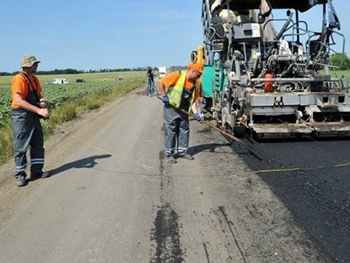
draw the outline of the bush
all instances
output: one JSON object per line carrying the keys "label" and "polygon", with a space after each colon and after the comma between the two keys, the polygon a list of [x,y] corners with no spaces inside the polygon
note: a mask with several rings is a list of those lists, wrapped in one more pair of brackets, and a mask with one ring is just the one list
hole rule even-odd
{"label": "bush", "polygon": [[336,53],[331,55],[330,60],[331,64],[337,66],[341,65],[340,68],[340,70],[346,70],[350,69],[350,60],[347,55],[348,54],[344,54],[344,58],[343,55],[339,53]]}

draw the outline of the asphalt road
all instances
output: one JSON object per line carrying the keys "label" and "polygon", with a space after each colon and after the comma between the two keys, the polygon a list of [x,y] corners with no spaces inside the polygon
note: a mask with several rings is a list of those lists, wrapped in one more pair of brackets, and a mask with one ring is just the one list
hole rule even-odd
{"label": "asphalt road", "polygon": [[[247,163],[252,171],[259,171],[259,177],[266,182],[272,191],[285,205],[294,216],[296,220],[305,230],[311,239],[315,241],[319,250],[328,256],[332,262],[350,262],[350,140],[346,138],[323,138],[311,139],[301,140],[273,140],[257,143],[256,141],[246,142],[262,161],[251,155],[241,155],[245,163]],[[242,147],[237,146],[236,153],[242,152]]]}
{"label": "asphalt road", "polygon": [[349,222],[350,218],[349,198],[349,141],[322,141],[247,143],[261,159],[256,158],[247,149],[236,143],[230,144],[217,132],[191,119],[191,136],[190,151],[195,157],[194,161],[179,159],[177,164],[169,164],[163,155],[162,104],[158,99],[145,96],[144,92],[139,91],[64,126],[47,143],[47,169],[53,173],[53,177],[29,182],[28,186],[20,189],[13,186],[12,178],[0,181],[1,201],[0,262],[13,263],[97,262],[156,263],[165,262],[224,263],[279,263],[283,262],[324,263],[350,262]]}

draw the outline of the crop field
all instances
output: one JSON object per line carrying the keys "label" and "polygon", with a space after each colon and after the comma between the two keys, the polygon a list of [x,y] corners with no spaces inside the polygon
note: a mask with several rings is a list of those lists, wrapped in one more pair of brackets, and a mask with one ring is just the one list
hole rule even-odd
{"label": "crop field", "polygon": [[[120,85],[136,80],[141,80],[144,78],[146,82],[146,76],[145,72],[139,71],[132,71],[128,72],[98,73],[81,74],[64,76],[62,75],[55,76],[55,75],[38,75],[43,91],[43,97],[45,97],[49,103],[50,109],[53,109],[62,104],[87,95],[93,93],[97,93],[102,94],[109,91],[114,88],[116,88]],[[11,92],[10,83],[13,76],[0,76],[0,128],[10,123],[10,112]],[[60,78],[65,77],[69,82],[69,84],[50,84],[55,77]],[[85,82],[76,83],[76,79],[83,79]],[[123,76],[123,80],[116,80],[119,76]]]}

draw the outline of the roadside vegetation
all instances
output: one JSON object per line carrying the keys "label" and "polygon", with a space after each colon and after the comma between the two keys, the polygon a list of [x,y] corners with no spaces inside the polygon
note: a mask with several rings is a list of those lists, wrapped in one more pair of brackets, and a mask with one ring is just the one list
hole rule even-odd
{"label": "roadside vegetation", "polygon": [[333,71],[331,72],[332,76],[339,78],[341,78],[342,75],[343,77],[343,75],[348,77],[350,80],[350,69],[346,70],[341,70]]}
{"label": "roadside vegetation", "polygon": [[[43,96],[47,99],[50,112],[50,118],[42,122],[45,138],[48,138],[60,124],[75,119],[83,113],[87,111],[96,109],[135,89],[145,85],[145,72],[135,71],[135,72],[101,73],[92,73],[72,75],[67,76],[68,84],[50,84],[54,78],[61,78],[63,75],[37,75],[43,88]],[[10,83],[13,76],[0,76],[0,164],[4,163],[8,160],[13,157],[13,150],[10,109],[11,93]],[[76,78],[84,81],[82,82],[76,82]]]}

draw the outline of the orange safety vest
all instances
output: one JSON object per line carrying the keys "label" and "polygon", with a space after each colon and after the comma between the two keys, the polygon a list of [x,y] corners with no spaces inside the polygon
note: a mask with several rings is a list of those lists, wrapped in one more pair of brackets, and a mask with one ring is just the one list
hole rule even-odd
{"label": "orange safety vest", "polygon": [[[265,81],[264,86],[264,92],[268,93],[269,92],[273,92],[273,82],[271,81]],[[275,76],[271,73],[266,73],[264,77],[264,78],[269,79],[275,78],[273,77]]]}

